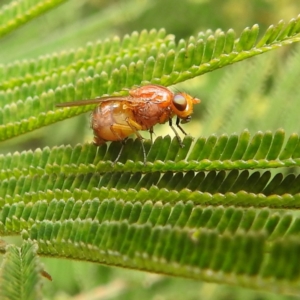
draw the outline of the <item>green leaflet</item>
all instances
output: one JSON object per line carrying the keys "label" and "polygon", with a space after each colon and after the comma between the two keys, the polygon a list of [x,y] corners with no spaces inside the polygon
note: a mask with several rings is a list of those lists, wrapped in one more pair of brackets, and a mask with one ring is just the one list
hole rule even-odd
{"label": "green leaflet", "polygon": [[45,12],[52,8],[57,6],[61,3],[65,2],[65,0],[53,0],[49,1],[42,0],[44,1],[36,0],[17,0],[19,1],[14,1],[9,4],[2,7],[0,11],[0,37],[4,36],[22,25],[27,22]]}
{"label": "green leaflet", "polygon": [[38,299],[42,298],[41,287],[41,277],[42,267],[36,254],[37,250],[37,244],[26,240],[21,247],[21,248],[11,245],[6,246],[6,252],[1,266],[0,285],[0,291],[1,299],[13,299],[17,300]]}
{"label": "green leaflet", "polygon": [[[79,220],[59,222],[50,222],[44,221],[32,227],[29,236],[26,232],[23,237],[38,241],[41,253],[51,255],[52,249],[56,250],[56,255],[69,258],[85,259],[89,261],[118,266],[123,266],[168,274],[184,276],[197,279],[203,279],[232,284],[239,284],[257,288],[263,285],[266,290],[274,291],[276,282],[276,290],[282,292],[296,292],[300,270],[299,266],[290,264],[292,258],[296,257],[299,250],[299,240],[291,237],[286,238],[284,242],[280,239],[268,243],[267,230],[258,228],[267,220],[266,229],[270,221],[267,210],[261,214],[258,214],[252,225],[253,229],[231,232],[229,228],[222,233],[215,227],[216,221],[211,217],[207,224],[208,228],[194,229],[182,228],[177,226],[163,225],[156,226],[150,222],[145,224],[130,224],[126,221],[121,222],[111,221],[98,222],[89,220],[83,221]],[[232,211],[233,219],[237,218],[237,214]],[[286,284],[287,278],[290,283]]]}
{"label": "green leaflet", "polygon": [[[147,162],[144,166],[141,145],[139,140],[128,140],[117,164],[112,164],[120,150],[120,143],[114,142],[108,147],[104,145],[98,148],[90,144],[78,145],[74,147],[66,146],[55,147],[52,149],[46,148],[42,150],[31,151],[0,156],[1,179],[39,174],[63,173],[68,174],[82,174],[94,172],[140,172],[145,173],[157,171],[161,172],[174,171],[195,171],[261,169],[299,166],[300,144],[298,134],[292,134],[285,142],[285,133],[281,128],[273,134],[269,131],[265,133],[259,132],[252,137],[247,130],[238,135],[234,134],[229,136],[224,134],[219,137],[213,135],[207,138],[200,138],[194,142],[191,136],[185,137],[184,142],[185,147],[181,148],[175,138],[173,140],[168,136],[164,138],[158,137],[151,146],[150,141],[144,141],[147,152]],[[131,153],[131,148],[140,149],[135,154]]]}
{"label": "green leaflet", "polygon": [[[277,27],[281,30],[276,37],[271,40],[264,37],[256,44],[258,26],[254,26],[250,29],[246,28],[238,39],[234,41],[232,29],[225,33],[218,31],[213,35],[205,35],[201,34],[186,41],[182,40],[176,45],[173,36],[166,35],[164,31],[143,31],[139,34],[133,33],[131,37],[125,36],[123,41],[117,38],[100,43],[90,44],[76,53],[72,52],[57,54],[34,61],[18,63],[8,66],[1,66],[2,81],[0,97],[1,102],[8,104],[0,110],[0,118],[5,125],[0,126],[0,140],[4,140],[79,114],[91,110],[90,106],[54,110],[55,104],[61,102],[93,98],[130,88],[135,85],[145,84],[150,82],[168,86],[200,75],[276,48],[283,45],[299,41],[299,18],[293,20],[283,28]],[[268,30],[265,35],[270,35]]]}
{"label": "green leaflet", "polygon": [[[300,206],[298,165],[300,156],[299,134],[291,134],[286,137],[283,128],[275,131],[257,132],[252,137],[247,129],[239,134],[203,136],[194,141],[190,136],[184,139],[185,148],[180,148],[176,139],[158,137],[153,144],[145,140],[147,162],[144,166],[140,140],[128,140],[118,162],[113,164],[120,150],[119,142],[97,148],[89,144],[39,149],[0,156],[0,231],[3,236],[19,234],[26,241],[21,249],[8,245],[7,260],[2,273],[7,281],[1,283],[8,288],[19,279],[18,269],[25,270],[14,290],[18,292],[24,286],[21,279],[29,273],[28,286],[23,289],[29,293],[37,290],[39,267],[36,254],[76,259],[210,281],[240,285],[274,291],[299,293],[300,269],[296,263],[299,251],[299,216],[295,213]],[[35,60],[12,63],[0,66],[0,142],[92,109],[92,106],[60,109],[54,108],[57,103],[98,97],[105,94],[122,95],[135,85],[154,83],[169,86],[299,40],[300,22],[299,16],[286,25],[282,22],[270,27],[257,42],[259,27],[246,28],[238,38],[233,30],[200,33],[185,40],[176,41],[174,36],[166,34],[165,30],[151,30],[88,44],[83,48],[45,56]],[[29,19],[24,18],[10,23],[17,27]],[[39,13],[54,1],[42,2]],[[0,35],[10,31],[13,27],[0,28]],[[248,88],[260,88],[253,80]],[[27,8],[21,11],[27,17],[33,17],[28,12]],[[11,19],[6,16],[2,18],[8,25]],[[277,99],[285,98],[279,93],[274,94]],[[36,3],[23,1],[28,7]],[[282,107],[276,105],[275,110],[281,111]],[[232,106],[227,107],[230,116]],[[12,20],[17,18],[14,11]]]}
{"label": "green leaflet", "polygon": [[[265,290],[273,291],[274,285],[282,292],[297,292],[297,286],[300,276],[300,268],[288,262],[297,255],[298,248],[299,216],[290,214],[289,210],[299,208],[299,176],[292,174],[284,175],[279,166],[290,167],[293,160],[297,165],[299,136],[293,133],[285,142],[284,131],[280,129],[276,132],[259,133],[251,137],[248,131],[242,132],[240,136],[214,135],[206,139],[202,138],[193,144],[190,136],[184,140],[185,148],[179,148],[176,139],[157,138],[147,151],[154,161],[144,166],[140,161],[143,156],[135,156],[136,162],[131,161],[132,170],[124,172],[127,163],[118,163],[112,168],[96,172],[81,166],[99,165],[102,159],[110,159],[110,151],[116,144],[98,149],[91,145],[72,147],[57,147],[2,156],[2,177],[8,176],[1,182],[0,193],[1,200],[0,227],[1,235],[23,234],[23,238],[38,242],[40,254],[84,260],[205,280],[243,285],[258,289],[262,283]],[[234,166],[234,162],[240,163],[243,171],[233,167],[231,171],[225,171],[223,166]],[[177,157],[181,158],[176,165],[176,170],[168,171],[170,165]],[[140,141],[131,140],[126,147],[135,148]],[[186,173],[184,168],[191,162],[191,170]],[[123,160],[131,153],[125,149]],[[160,171],[146,168],[160,166]],[[205,168],[201,170],[201,162],[205,162]],[[253,168],[255,162],[255,171],[244,170]],[[216,169],[210,170],[209,163]],[[263,173],[258,171],[267,168]]]}

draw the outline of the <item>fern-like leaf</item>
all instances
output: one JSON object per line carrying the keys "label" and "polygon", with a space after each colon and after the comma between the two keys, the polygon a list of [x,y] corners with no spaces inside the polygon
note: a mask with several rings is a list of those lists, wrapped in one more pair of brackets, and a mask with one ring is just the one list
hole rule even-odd
{"label": "fern-like leaf", "polygon": [[28,0],[19,0],[17,1],[12,1],[9,5],[3,6],[0,12],[0,37],[1,37],[9,33],[25,23],[54,7],[65,1],[66,0],[42,0],[44,1],[36,0],[32,1]]}
{"label": "fern-like leaf", "polygon": [[[85,258],[87,260],[104,264],[127,267],[172,275],[178,275],[192,278],[241,285],[254,288],[263,288],[271,291],[298,292],[300,269],[298,265],[290,264],[299,251],[299,242],[297,238],[289,237],[283,240],[268,241],[270,236],[282,235],[283,224],[292,222],[291,217],[286,216],[281,219],[278,215],[271,215],[267,210],[257,214],[253,211],[246,212],[244,216],[242,211],[230,210],[226,211],[221,207],[213,213],[208,211],[198,211],[199,219],[198,223],[205,227],[190,229],[177,225],[190,219],[192,209],[179,212],[168,218],[175,221],[173,224],[155,225],[151,223],[151,215],[146,224],[113,221],[109,222],[85,221],[78,219],[74,221],[54,222],[45,221],[33,226],[30,233],[24,233],[22,237],[39,242],[40,253],[50,255],[54,248],[58,256],[79,259]],[[238,219],[242,221],[245,230],[238,230],[234,224]]]}
{"label": "fern-like leaf", "polygon": [[[213,35],[206,35],[202,33],[185,41],[181,40],[176,46],[173,36],[165,36],[164,31],[143,32],[139,35],[135,32],[131,37],[125,36],[122,42],[117,38],[102,43],[90,44],[84,49],[73,52],[52,55],[37,61],[18,63],[2,68],[2,92],[0,96],[7,105],[0,111],[0,118],[5,125],[0,126],[0,140],[4,140],[58,121],[90,110],[92,106],[85,106],[74,108],[53,110],[54,104],[70,100],[88,99],[114,93],[133,86],[151,82],[163,85],[168,85],[180,82],[219,68],[271,50],[287,44],[299,41],[299,31],[300,17],[292,20],[282,29],[281,26],[271,27],[257,44],[256,40],[258,29],[256,25],[250,29],[246,29],[237,40],[232,39],[233,31],[229,30],[226,34],[218,31]],[[276,38],[268,37],[271,31]],[[27,76],[29,68],[31,75]],[[15,90],[9,90],[13,86]]]}
{"label": "fern-like leaf", "polygon": [[1,299],[18,300],[41,299],[41,275],[42,269],[37,256],[36,257],[37,247],[36,243],[28,242],[25,241],[20,249],[13,245],[8,245],[6,248],[6,253],[1,267],[0,284],[0,291]]}
{"label": "fern-like leaf", "polygon": [[[280,128],[274,135],[269,131],[265,133],[259,132],[252,137],[247,129],[238,136],[237,134],[216,136],[212,135],[207,138],[200,138],[193,144],[192,137],[186,137],[183,142],[185,147],[181,148],[176,138],[172,139],[168,136],[156,139],[152,146],[149,141],[144,142],[148,161],[144,166],[141,144],[139,140],[129,140],[126,144],[119,160],[116,164],[112,163],[119,153],[121,145],[118,141],[108,147],[104,145],[98,148],[91,144],[79,145],[73,148],[69,146],[55,147],[51,150],[47,148],[40,150],[4,155],[0,155],[0,177],[4,179],[29,175],[60,172],[67,174],[80,174],[98,172],[140,172],[195,171],[261,169],[299,166],[300,150],[299,134],[292,134],[285,143],[285,132]],[[139,150],[134,155],[131,151],[132,147]],[[31,168],[32,164],[36,167]]]}
{"label": "fern-like leaf", "polygon": [[[157,138],[154,143],[144,142],[148,163],[143,163],[143,149],[140,140],[128,140],[117,163],[113,163],[118,155],[122,144],[116,142],[98,147],[88,144],[39,149],[0,156],[0,232],[2,236],[21,234],[26,243],[20,250],[12,246],[7,247],[8,261],[4,263],[2,278],[13,273],[3,291],[12,294],[26,284],[26,297],[30,298],[38,281],[40,269],[35,254],[83,260],[172,275],[288,293],[299,293],[300,269],[295,263],[299,250],[299,217],[295,212],[300,206],[298,165],[300,161],[300,143],[298,134],[290,134],[287,138],[283,129],[275,131],[259,132],[252,136],[247,129],[240,134],[201,137],[194,142],[189,136],[184,139],[184,148],[179,147],[178,141],[169,137]],[[90,110],[93,106],[55,109],[57,103],[99,97],[103,95],[125,95],[132,86],[151,83],[168,86],[300,40],[300,16],[286,25],[282,22],[269,28],[258,42],[259,30],[257,25],[245,29],[237,39],[233,30],[200,33],[185,40],[175,41],[175,37],[162,30],[144,31],[120,38],[89,44],[83,48],[46,56],[30,61],[17,62],[0,67],[0,100],[3,106],[0,110],[0,142],[18,135]],[[31,273],[35,280],[23,283],[24,273],[15,289],[12,282],[21,274],[15,274],[20,268]],[[45,7],[61,1],[48,1]],[[237,101],[227,108],[228,115]],[[255,87],[258,92],[263,87],[252,83]],[[6,25],[6,32],[13,28]],[[273,96],[280,100],[280,93]]]}

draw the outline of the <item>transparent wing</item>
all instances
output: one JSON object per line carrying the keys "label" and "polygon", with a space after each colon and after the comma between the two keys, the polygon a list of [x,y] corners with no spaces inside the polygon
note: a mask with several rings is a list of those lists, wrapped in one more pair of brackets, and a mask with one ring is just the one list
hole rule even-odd
{"label": "transparent wing", "polygon": [[131,102],[130,97],[131,96],[117,96],[115,97],[109,96],[107,97],[103,97],[99,98],[91,99],[76,101],[61,103],[56,104],[57,107],[69,107],[82,106],[96,104],[103,102],[112,101],[126,101]]}
{"label": "transparent wing", "polygon": [[118,96],[112,97],[114,96],[107,96],[109,97],[104,97],[92,99],[82,100],[69,102],[61,103],[56,104],[57,107],[70,107],[83,106],[87,105],[98,104],[102,102],[115,101],[123,101],[131,103],[131,105],[136,106],[141,104],[145,104],[146,100],[147,99],[133,97],[129,96]]}

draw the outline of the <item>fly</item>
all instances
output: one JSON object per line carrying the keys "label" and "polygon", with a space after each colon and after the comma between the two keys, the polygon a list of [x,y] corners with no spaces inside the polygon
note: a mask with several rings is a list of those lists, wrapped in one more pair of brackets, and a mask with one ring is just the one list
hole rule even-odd
{"label": "fly", "polygon": [[[193,105],[200,103],[200,100],[189,95],[183,92],[174,93],[162,86],[156,85],[148,85],[136,88],[130,90],[128,96],[114,96],[102,97],[94,99],[70,102],[58,104],[55,106],[62,107],[80,106],[94,104],[98,104],[91,115],[91,127],[94,133],[94,138],[93,143],[98,146],[110,141],[123,141],[133,133],[142,141],[142,137],[138,131],[149,130],[152,138],[153,128],[156,124],[162,124],[168,122],[175,134],[181,147],[183,146],[180,136],[173,126],[172,119],[176,114],[176,125],[183,134],[187,134],[180,125],[190,121],[193,110]],[[146,163],[146,155],[144,146],[142,142],[144,161]],[[123,149],[124,143],[116,160],[118,160]]]}

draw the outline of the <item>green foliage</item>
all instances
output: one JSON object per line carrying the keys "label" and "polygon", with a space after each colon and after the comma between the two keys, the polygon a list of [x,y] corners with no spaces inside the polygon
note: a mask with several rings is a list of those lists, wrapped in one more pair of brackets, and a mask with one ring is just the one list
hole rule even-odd
{"label": "green foliage", "polygon": [[[3,298],[13,299],[20,294],[25,299],[40,299],[40,268],[36,254],[51,257],[73,259],[219,283],[224,283],[275,292],[299,294],[300,268],[296,262],[299,251],[299,216],[297,211],[300,206],[299,187],[300,140],[298,133],[298,113],[294,105],[299,97],[297,84],[299,68],[299,47],[285,62],[285,72],[273,79],[272,73],[277,65],[275,56],[257,59],[247,71],[244,65],[233,66],[212,94],[210,102],[202,105],[208,109],[201,129],[206,135],[195,139],[185,136],[182,149],[176,139],[157,137],[153,144],[148,140],[143,141],[148,161],[144,165],[141,140],[128,139],[118,161],[114,163],[122,145],[116,142],[98,147],[85,143],[74,146],[58,146],[0,155],[0,231],[2,236],[17,235],[22,237],[23,243],[20,249],[11,245],[7,246],[0,281]],[[259,25],[244,29],[239,36],[231,29],[226,32],[219,30],[202,32],[179,40],[162,30],[147,30],[88,44],[81,48],[1,65],[0,70],[0,142],[91,110],[92,105],[60,109],[55,108],[55,104],[110,95],[124,95],[134,86],[152,83],[169,86],[224,67],[257,55],[300,41],[300,15],[286,24],[281,21],[275,26],[271,25],[259,39]],[[3,9],[2,35],[62,1],[17,1]],[[272,113],[265,115],[266,106],[272,107]],[[250,79],[249,71],[255,73]],[[242,133],[224,134],[234,131]]]}
{"label": "green foliage", "polygon": [[38,16],[51,8],[56,6],[66,0],[42,0],[44,1],[36,0],[16,0],[18,1],[13,1],[9,4],[2,7],[0,11],[0,37],[1,37],[9,33],[25,23]]}
{"label": "green foliage", "polygon": [[68,53],[64,52],[37,60],[20,62],[2,68],[2,81],[0,98],[5,106],[0,111],[0,118],[3,124],[0,128],[0,142],[5,140],[87,111],[91,109],[90,105],[69,109],[60,109],[53,111],[54,105],[65,100],[73,100],[94,98],[106,94],[110,94],[135,85],[151,83],[166,85],[174,84],[214,70],[293,42],[299,41],[300,17],[292,20],[284,28],[281,21],[276,27],[271,26],[262,38],[257,43],[258,26],[254,25],[251,29],[245,28],[238,40],[234,39],[235,33],[230,29],[226,34],[222,31],[201,33],[186,40],[181,40],[176,44],[173,36],[166,36],[164,30],[138,33],[134,32],[131,36],[125,36],[122,41],[118,38],[94,44],[89,44],[83,49],[79,49],[75,54],[72,50]]}
{"label": "green foliage", "polygon": [[6,248],[6,253],[1,267],[0,284],[0,293],[1,299],[17,300],[40,299],[41,297],[41,275],[42,269],[36,254],[37,250],[37,245],[30,242],[24,242],[21,248],[19,248],[13,245],[8,245]]}

